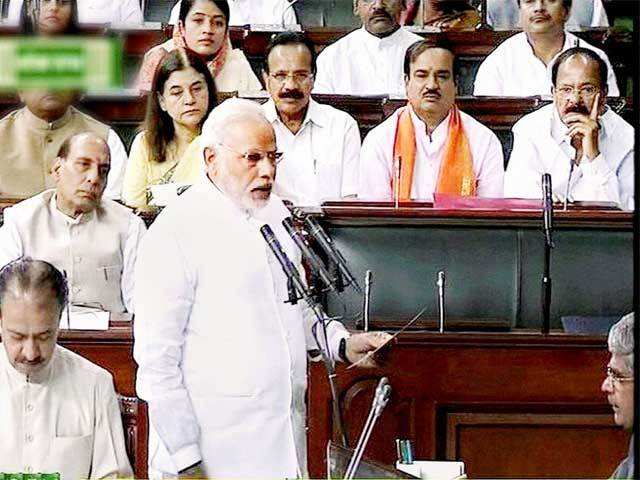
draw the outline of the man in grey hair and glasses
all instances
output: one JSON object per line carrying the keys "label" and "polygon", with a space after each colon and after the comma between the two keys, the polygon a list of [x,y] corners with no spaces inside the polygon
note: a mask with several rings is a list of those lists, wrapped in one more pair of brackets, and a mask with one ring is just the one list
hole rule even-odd
{"label": "man in grey hair and glasses", "polygon": [[608,339],[608,348],[611,354],[607,369],[607,375],[601,386],[601,390],[607,395],[607,399],[613,408],[615,424],[632,433],[630,442],[628,455],[617,468],[612,477],[618,479],[634,478],[634,437],[633,433],[634,417],[634,313],[630,313],[624,317],[611,328]]}

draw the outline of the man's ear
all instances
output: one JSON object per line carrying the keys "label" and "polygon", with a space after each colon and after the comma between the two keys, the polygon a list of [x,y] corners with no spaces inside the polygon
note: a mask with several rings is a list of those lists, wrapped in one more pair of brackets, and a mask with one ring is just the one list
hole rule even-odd
{"label": "man's ear", "polygon": [[210,168],[216,164],[217,157],[217,153],[215,149],[216,148],[209,147],[205,147],[203,153],[205,165],[209,168]]}
{"label": "man's ear", "polygon": [[65,160],[61,157],[57,157],[51,169],[51,172],[53,177],[56,182],[59,181],[61,174],[62,162]]}
{"label": "man's ear", "polygon": [[262,76],[263,82],[266,88],[268,86],[268,82],[269,76],[266,70],[264,69],[262,69]]}

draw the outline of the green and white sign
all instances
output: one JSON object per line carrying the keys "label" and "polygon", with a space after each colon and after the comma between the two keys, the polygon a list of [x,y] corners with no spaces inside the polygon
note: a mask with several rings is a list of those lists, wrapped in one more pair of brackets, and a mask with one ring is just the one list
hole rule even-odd
{"label": "green and white sign", "polygon": [[122,41],[114,38],[73,36],[53,38],[35,37],[5,37],[0,39],[0,89],[5,90],[27,89],[32,88],[94,90],[118,89],[122,87]]}

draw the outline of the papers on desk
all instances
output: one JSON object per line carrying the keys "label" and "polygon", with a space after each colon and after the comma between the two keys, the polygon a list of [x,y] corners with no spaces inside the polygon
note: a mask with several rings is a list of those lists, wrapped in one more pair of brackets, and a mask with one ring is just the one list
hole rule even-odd
{"label": "papers on desk", "polygon": [[466,479],[465,468],[463,462],[447,461],[415,461],[410,464],[396,463],[396,469],[425,480],[443,480]]}
{"label": "papers on desk", "polygon": [[109,327],[110,313],[97,308],[76,306],[72,305],[69,314],[66,309],[62,312],[62,316],[60,324],[60,329],[87,330],[108,330]]}

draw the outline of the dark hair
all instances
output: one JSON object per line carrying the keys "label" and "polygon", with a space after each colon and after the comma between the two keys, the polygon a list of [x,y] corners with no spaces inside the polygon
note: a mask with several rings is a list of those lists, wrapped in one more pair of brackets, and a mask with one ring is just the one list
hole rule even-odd
{"label": "dark hair", "polygon": [[[38,23],[37,18],[29,14],[29,8],[34,0],[24,0],[22,6],[20,16],[21,33],[30,35],[38,33]],[[77,0],[71,0],[72,5],[71,12],[71,16],[69,24],[65,30],[60,34],[74,34],[79,32],[78,19],[78,13]],[[40,6],[42,1],[40,0]]]}
{"label": "dark hair", "polygon": [[166,151],[167,147],[174,137],[175,133],[173,121],[169,114],[160,108],[158,96],[163,92],[166,82],[172,73],[183,70],[190,67],[203,75],[208,92],[208,107],[200,123],[200,128],[211,111],[217,104],[216,87],[208,67],[198,55],[186,49],[176,49],[166,54],[162,59],[156,70],[147,100],[147,107],[145,120],[141,129],[146,132],[145,137],[151,160],[160,163],[166,161]]}
{"label": "dark hair", "polygon": [[265,52],[264,70],[268,75],[269,71],[269,56],[272,50],[277,47],[283,45],[300,45],[304,46],[308,49],[311,56],[311,71],[314,75],[316,72],[316,63],[317,55],[315,51],[315,45],[304,33],[291,31],[285,31],[272,36]]}
{"label": "dark hair", "polygon": [[1,310],[7,291],[12,289],[16,289],[20,292],[50,290],[54,295],[61,312],[67,306],[68,296],[68,289],[67,282],[64,276],[58,269],[48,262],[41,260],[35,260],[28,257],[24,257],[13,261],[4,266],[0,271],[0,310]]}
{"label": "dark hair", "polygon": [[423,53],[428,49],[437,48],[445,49],[451,53],[453,57],[453,63],[452,70],[453,78],[455,83],[457,83],[459,64],[457,57],[454,52],[452,43],[445,38],[437,37],[432,37],[414,43],[406,50],[404,61],[404,73],[407,78],[410,74],[410,68],[412,63]]}
{"label": "dark hair", "polygon": [[[181,0],[181,3],[179,13],[179,20],[184,24],[187,16],[190,11],[197,0]],[[208,0],[216,5],[220,9],[224,16],[226,20],[226,29],[230,28],[229,27],[230,8],[227,0]]]}
{"label": "dark hair", "polygon": [[[566,10],[569,12],[572,6],[572,0],[562,0],[563,5]],[[519,8],[520,6],[521,0],[517,0],[518,6]]]}
{"label": "dark hair", "polygon": [[597,63],[599,71],[599,76],[602,89],[608,89],[608,67],[605,61],[595,52],[589,49],[578,47],[573,47],[563,52],[557,57],[552,66],[552,71],[551,76],[552,80],[552,84],[555,88],[557,79],[558,71],[560,66],[574,56],[582,56],[593,62]]}
{"label": "dark hair", "polygon": [[[58,157],[66,159],[67,158],[74,140],[79,136],[87,134],[92,135],[96,135],[92,132],[88,131],[81,131],[72,134],[66,138],[61,145],[58,151],[57,156]],[[111,153],[107,143],[105,140],[105,145],[107,146],[107,150],[110,158]]]}

